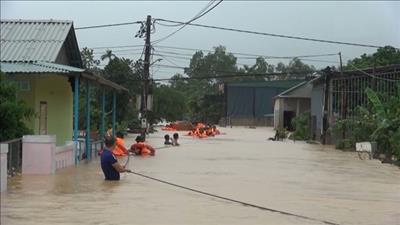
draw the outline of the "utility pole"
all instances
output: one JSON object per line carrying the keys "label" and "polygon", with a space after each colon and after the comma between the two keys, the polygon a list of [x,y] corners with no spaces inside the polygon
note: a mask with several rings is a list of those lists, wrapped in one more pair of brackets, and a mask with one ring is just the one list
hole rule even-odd
{"label": "utility pole", "polygon": [[142,136],[145,137],[146,134],[148,121],[147,120],[147,114],[148,102],[147,102],[149,90],[149,84],[150,80],[149,79],[150,75],[149,71],[150,65],[151,43],[150,44],[151,25],[151,16],[149,15],[147,16],[146,25],[145,48],[144,68],[143,81],[143,89],[142,98],[141,113],[142,119],[141,117],[142,125],[144,122],[146,126],[142,132]]}
{"label": "utility pole", "polygon": [[322,138],[322,144],[326,144],[327,140],[327,131],[329,127],[329,87],[331,75],[331,71],[330,67],[327,67],[324,71],[325,78],[324,93],[323,115],[323,119]]}
{"label": "utility pole", "polygon": [[342,76],[343,74],[343,70],[342,57],[341,52],[337,53],[339,54],[340,66],[340,70]]}

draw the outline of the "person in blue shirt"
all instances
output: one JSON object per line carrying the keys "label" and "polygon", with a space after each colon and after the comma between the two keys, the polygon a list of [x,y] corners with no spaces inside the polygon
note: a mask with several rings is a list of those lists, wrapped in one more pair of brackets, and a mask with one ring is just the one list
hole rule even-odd
{"label": "person in blue shirt", "polygon": [[101,167],[105,177],[105,180],[120,180],[120,173],[125,172],[131,172],[131,171],[120,164],[118,162],[112,152],[116,145],[116,139],[112,136],[106,136],[104,141],[105,147],[101,155]]}

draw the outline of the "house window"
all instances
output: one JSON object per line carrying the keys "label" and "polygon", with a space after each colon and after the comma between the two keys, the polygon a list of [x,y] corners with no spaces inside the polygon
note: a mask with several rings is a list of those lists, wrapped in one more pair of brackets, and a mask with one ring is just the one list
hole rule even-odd
{"label": "house window", "polygon": [[19,83],[20,92],[21,91],[30,91],[30,82],[26,80],[21,80]]}

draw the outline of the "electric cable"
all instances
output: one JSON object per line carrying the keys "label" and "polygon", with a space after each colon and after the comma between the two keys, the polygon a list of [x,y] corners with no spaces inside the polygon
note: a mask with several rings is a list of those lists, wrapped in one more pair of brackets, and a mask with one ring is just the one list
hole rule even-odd
{"label": "electric cable", "polygon": [[[366,44],[348,42],[338,41],[320,39],[304,37],[278,34],[246,30],[233,28],[229,28],[210,25],[191,23],[189,23],[185,25],[187,25],[200,27],[207,28],[229,31],[242,33],[253,34],[257,35],[268,36],[284,38],[301,40],[325,43],[336,44],[354,46],[362,47],[377,48],[383,48],[383,46],[381,46]],[[159,18],[158,18],[154,20],[157,21],[161,21],[184,25],[186,23],[184,22],[170,20]]]}
{"label": "electric cable", "polygon": [[[179,25],[181,25],[183,26],[173,32],[164,37],[159,39],[152,42],[153,43],[155,44],[165,40],[172,36],[181,30],[187,25],[196,20],[200,18],[208,13],[220,4],[224,0],[220,0],[219,2],[206,11],[199,15],[198,13],[195,17],[188,21]],[[211,6],[210,3],[207,7]],[[154,24],[156,21],[157,20],[154,20]]]}
{"label": "electric cable", "polygon": [[108,27],[121,26],[135,24],[139,24],[143,22],[140,21],[137,21],[133,22],[129,22],[121,23],[111,24],[95,25],[91,26],[79,27],[75,28],[75,30],[81,30],[88,29],[101,28]]}

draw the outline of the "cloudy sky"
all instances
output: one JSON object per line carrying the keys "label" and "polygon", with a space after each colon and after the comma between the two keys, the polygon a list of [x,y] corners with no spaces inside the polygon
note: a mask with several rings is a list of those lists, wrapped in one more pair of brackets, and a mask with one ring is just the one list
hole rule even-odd
{"label": "cloudy sky", "polygon": [[[400,48],[400,2],[393,1],[385,2],[362,1],[346,2],[322,1],[296,2],[288,1],[279,2],[269,1],[224,1],[206,15],[195,21],[196,23],[263,32],[312,38],[367,44],[381,46],[390,45]],[[72,20],[75,27],[128,22],[135,21],[144,21],[149,14],[153,17],[181,21],[188,21],[207,5],[210,1],[122,1],[118,2],[104,1],[53,1],[1,1],[1,19],[51,19]],[[345,61],[365,53],[373,53],[376,49],[289,39],[217,30],[198,27],[187,26],[169,38],[155,45],[155,52],[159,51],[165,58],[158,64],[186,66],[193,51],[164,48],[165,46],[204,49],[211,49],[215,46],[221,45],[226,46],[228,51],[233,52],[272,56],[290,56],[335,53],[341,52]],[[86,47],[95,48],[96,56],[100,56],[107,48],[96,48],[130,45],[143,45],[145,40],[134,37],[140,25],[130,25],[97,29],[75,30],[80,48]],[[118,55],[136,60],[142,51],[141,47],[132,47],[128,48],[110,48]],[[327,56],[310,59],[325,61],[303,61],[319,68],[334,64],[338,61],[338,56]],[[163,78],[171,76],[175,72],[183,72],[178,69],[171,69],[155,66],[152,71],[154,78]],[[176,30],[176,27],[165,27],[157,25],[151,40],[156,40],[163,37]],[[253,64],[256,60],[239,58],[237,63],[244,64]],[[280,59],[268,59],[269,63],[275,64],[280,61],[288,62]],[[159,56],[154,56],[154,61]]]}

